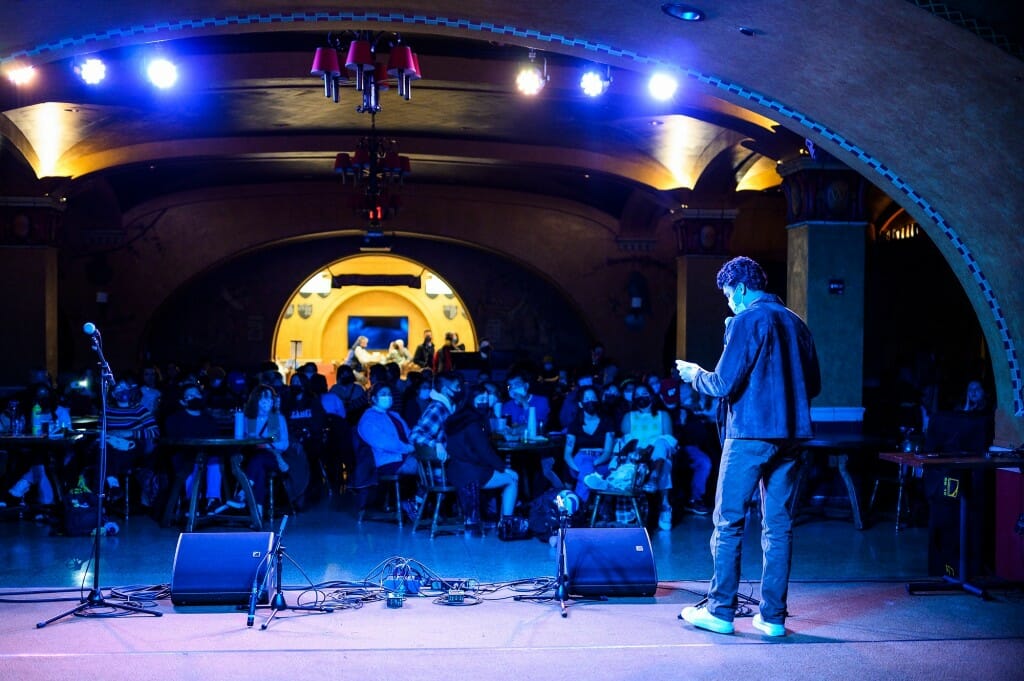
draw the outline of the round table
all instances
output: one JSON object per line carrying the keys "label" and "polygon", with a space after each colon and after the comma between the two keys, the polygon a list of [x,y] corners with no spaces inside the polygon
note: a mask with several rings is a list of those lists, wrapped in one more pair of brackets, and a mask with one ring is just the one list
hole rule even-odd
{"label": "round table", "polygon": [[[262,529],[262,523],[248,477],[242,468],[243,455],[245,449],[271,443],[269,438],[238,438],[222,436],[218,437],[161,438],[159,442],[160,446],[173,449],[187,449],[195,451],[195,459],[198,466],[197,478],[190,495],[186,526],[186,532],[192,532],[195,526],[199,481],[204,474],[207,454],[212,451],[221,450],[229,450],[232,474],[243,491],[252,527],[258,531]],[[175,471],[175,477],[163,516],[163,525],[169,525],[178,490],[183,486],[187,476],[183,476],[181,471]]]}

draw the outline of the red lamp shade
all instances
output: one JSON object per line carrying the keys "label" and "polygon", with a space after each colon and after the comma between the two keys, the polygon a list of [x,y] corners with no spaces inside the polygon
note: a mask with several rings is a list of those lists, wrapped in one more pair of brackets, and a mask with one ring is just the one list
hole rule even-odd
{"label": "red lamp shade", "polygon": [[370,159],[369,152],[365,149],[358,149],[354,152],[353,161],[353,165],[358,168],[365,168],[369,166]]}
{"label": "red lamp shade", "polygon": [[350,44],[346,60],[346,68],[355,71],[369,71],[375,69],[375,61],[370,42],[365,40],[354,40]]}
{"label": "red lamp shade", "polygon": [[327,47],[316,48],[316,50],[310,73],[315,76],[340,76],[341,73],[339,63],[337,51],[333,48]]}
{"label": "red lamp shade", "polygon": [[401,174],[404,176],[408,176],[411,172],[411,163],[409,157],[405,156],[400,156],[399,159]]}
{"label": "red lamp shade", "polygon": [[393,76],[400,76],[405,72],[414,70],[413,54],[410,47],[402,45],[398,45],[391,49],[388,61],[387,68],[387,73]]}
{"label": "red lamp shade", "polygon": [[417,80],[422,79],[422,73],[419,60],[418,55],[412,52],[412,57],[413,69],[410,75],[410,80]]}
{"label": "red lamp shade", "polygon": [[385,154],[382,165],[387,172],[398,172],[401,168],[400,158],[398,152],[390,151]]}
{"label": "red lamp shade", "polygon": [[348,153],[337,153],[334,165],[334,172],[339,173],[344,173],[352,171],[352,160]]}

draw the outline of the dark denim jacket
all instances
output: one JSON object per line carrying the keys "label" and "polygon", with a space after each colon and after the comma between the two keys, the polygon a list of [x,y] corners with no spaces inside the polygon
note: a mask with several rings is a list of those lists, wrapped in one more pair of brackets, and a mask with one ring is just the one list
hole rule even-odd
{"label": "dark denim jacket", "polygon": [[726,327],[725,346],[714,372],[699,371],[692,383],[698,392],[725,399],[724,437],[736,439],[781,439],[810,438],[813,434],[810,412],[810,400],[820,392],[820,371],[814,343],[808,327],[797,315],[783,305],[777,296],[766,295],[732,318]]}

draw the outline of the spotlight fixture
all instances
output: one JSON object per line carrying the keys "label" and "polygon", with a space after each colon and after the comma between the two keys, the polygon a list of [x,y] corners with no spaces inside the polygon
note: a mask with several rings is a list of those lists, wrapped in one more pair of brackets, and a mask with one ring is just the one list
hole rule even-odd
{"label": "spotlight fixture", "polygon": [[603,74],[596,67],[590,67],[583,72],[580,81],[580,86],[585,95],[592,97],[597,97],[603,94],[609,87],[612,81],[609,66]]}
{"label": "spotlight fixture", "polygon": [[542,66],[536,63],[536,51],[532,49],[529,52],[529,62],[524,64],[520,69],[516,79],[516,86],[522,94],[529,96],[536,96],[544,87],[548,79],[546,57],[542,61]]}
{"label": "spotlight fixture", "polygon": [[178,79],[178,73],[176,65],[164,58],[157,58],[150,62],[147,68],[147,75],[153,85],[160,89],[167,89],[173,87],[176,83]]}
{"label": "spotlight fixture", "polygon": [[667,101],[673,98],[678,88],[678,82],[674,77],[664,73],[659,72],[652,75],[648,83],[648,90],[652,98],[658,101]]}
{"label": "spotlight fixture", "polygon": [[106,65],[102,60],[93,57],[85,60],[75,67],[75,71],[79,76],[83,82],[89,85],[96,85],[102,82],[106,76]]}
{"label": "spotlight fixture", "polygon": [[684,21],[693,22],[702,21],[705,17],[705,13],[698,8],[691,5],[678,3],[666,3],[661,6],[662,11],[667,15]]}
{"label": "spotlight fixture", "polygon": [[8,72],[8,79],[16,86],[26,85],[34,79],[35,75],[35,69],[32,65],[14,68]]}

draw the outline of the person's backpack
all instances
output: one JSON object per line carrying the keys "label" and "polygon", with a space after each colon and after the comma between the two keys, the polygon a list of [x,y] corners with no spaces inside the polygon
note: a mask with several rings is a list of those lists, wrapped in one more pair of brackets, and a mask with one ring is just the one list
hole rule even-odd
{"label": "person's backpack", "polygon": [[555,502],[558,491],[553,488],[549,488],[530,501],[528,521],[530,534],[546,542],[557,531],[560,524]]}

